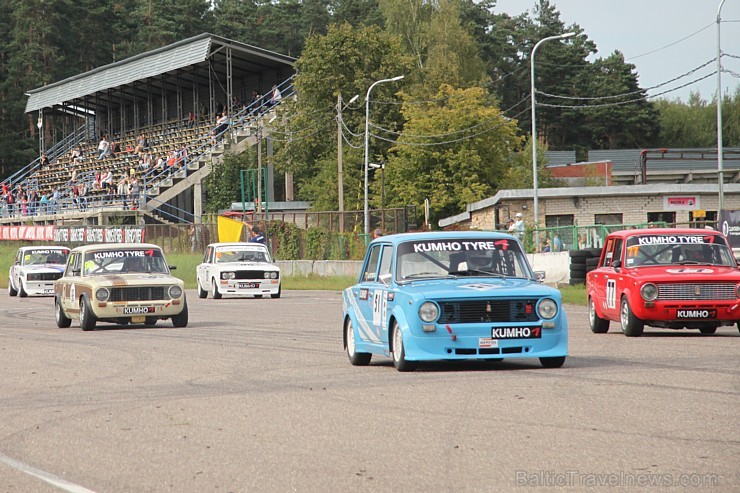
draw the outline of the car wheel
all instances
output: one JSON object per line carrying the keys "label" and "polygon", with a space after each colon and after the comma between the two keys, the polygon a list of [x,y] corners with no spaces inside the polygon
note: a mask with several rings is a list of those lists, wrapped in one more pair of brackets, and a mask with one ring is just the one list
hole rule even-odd
{"label": "car wheel", "polygon": [[87,296],[83,294],[80,300],[80,326],[83,331],[89,331],[94,329],[97,321],[94,314],[92,312]]}
{"label": "car wheel", "polygon": [[591,329],[593,333],[607,333],[609,329],[610,321],[600,318],[597,313],[595,308],[595,304],[592,297],[588,297],[589,315],[589,320]]}
{"label": "car wheel", "polygon": [[348,318],[345,324],[345,347],[350,363],[354,366],[365,366],[369,364],[373,355],[369,353],[360,353],[356,352],[356,344],[353,325],[351,319]]}
{"label": "car wheel", "polygon": [[197,282],[198,290],[198,297],[202,299],[205,298],[207,298],[208,293],[206,290],[202,289],[200,280],[198,278]]}
{"label": "car wheel", "polygon": [[558,357],[540,357],[539,359],[541,363],[544,368],[558,368],[562,367],[566,359],[565,355]]}
{"label": "car wheel", "polygon": [[24,298],[28,297],[28,293],[24,289],[22,281],[20,281],[18,291],[19,297]]}
{"label": "car wheel", "polygon": [[405,351],[402,332],[397,323],[394,323],[392,330],[393,338],[393,344],[392,353],[394,365],[398,371],[402,372],[413,371],[416,367],[416,362],[406,360],[405,355]]}
{"label": "car wheel", "polygon": [[710,335],[711,335],[717,332],[717,327],[704,327],[699,329],[701,334]]}
{"label": "car wheel", "polygon": [[215,277],[212,281],[211,292],[213,300],[214,299],[221,299],[222,297],[221,293],[219,292],[217,283],[215,279]]}
{"label": "car wheel", "polygon": [[12,282],[10,278],[9,277],[8,284],[8,292],[9,296],[14,297],[18,294],[16,289],[13,288]]}
{"label": "car wheel", "polygon": [[172,317],[172,323],[175,328],[179,328],[186,327],[188,323],[188,310],[187,303],[186,299],[183,303],[183,310],[179,314]]}
{"label": "car wheel", "polygon": [[157,317],[146,317],[145,321],[145,325],[149,326],[153,326],[157,324],[156,323],[158,319]]}
{"label": "car wheel", "polygon": [[644,327],[644,322],[635,316],[630,307],[626,297],[623,296],[621,301],[620,312],[620,321],[622,326],[622,330],[625,335],[629,337],[638,337],[642,335]]}
{"label": "car wheel", "polygon": [[269,295],[274,299],[282,297],[281,296],[281,288],[282,286],[280,285],[277,293]]}
{"label": "car wheel", "polygon": [[59,328],[66,328],[70,327],[71,323],[71,319],[66,316],[63,311],[59,297],[55,297],[55,319],[56,323]]}

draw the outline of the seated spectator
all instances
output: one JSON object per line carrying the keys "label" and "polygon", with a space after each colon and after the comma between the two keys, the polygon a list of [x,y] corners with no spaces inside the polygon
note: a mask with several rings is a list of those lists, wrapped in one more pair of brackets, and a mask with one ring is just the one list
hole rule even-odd
{"label": "seated spectator", "polygon": [[109,193],[113,193],[113,187],[114,189],[113,180],[113,172],[109,169],[101,175],[101,188],[105,188],[108,189]]}
{"label": "seated spectator", "polygon": [[197,117],[195,113],[189,111],[188,116],[187,127],[189,128],[193,128],[197,122]]}
{"label": "seated spectator", "polygon": [[280,91],[275,84],[274,86],[273,84],[271,94],[270,105],[271,107],[276,105],[280,103],[282,100],[282,96]]}
{"label": "seated spectator", "polygon": [[229,118],[225,110],[216,121],[216,127],[212,130],[213,142],[215,144],[223,139],[223,133],[227,130]]}
{"label": "seated spectator", "polygon": [[109,155],[114,158],[116,154],[121,152],[121,148],[119,142],[115,141],[111,144],[110,148]]}
{"label": "seated spectator", "polygon": [[146,134],[147,133],[142,133],[139,137],[137,141],[137,145],[134,150],[134,153],[138,154],[148,149],[148,140]]}
{"label": "seated spectator", "polygon": [[46,153],[42,153],[40,164],[41,168],[45,168],[49,166],[50,162],[48,157]]}
{"label": "seated spectator", "polygon": [[98,146],[99,155],[97,160],[101,160],[109,155],[110,147],[110,143],[109,143],[107,135],[104,135]]}

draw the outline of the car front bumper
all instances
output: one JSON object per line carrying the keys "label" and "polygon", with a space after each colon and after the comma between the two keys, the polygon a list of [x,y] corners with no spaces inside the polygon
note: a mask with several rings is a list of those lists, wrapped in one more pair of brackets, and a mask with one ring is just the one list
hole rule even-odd
{"label": "car front bumper", "polygon": [[128,319],[141,320],[147,317],[167,318],[180,314],[185,307],[184,297],[180,299],[164,301],[114,302],[100,302],[96,300],[91,303],[93,313],[98,320],[114,319]]}
{"label": "car front bumper", "polygon": [[222,294],[250,296],[259,295],[266,295],[277,294],[280,288],[280,279],[253,279],[251,280],[221,280],[219,286],[219,292]]}

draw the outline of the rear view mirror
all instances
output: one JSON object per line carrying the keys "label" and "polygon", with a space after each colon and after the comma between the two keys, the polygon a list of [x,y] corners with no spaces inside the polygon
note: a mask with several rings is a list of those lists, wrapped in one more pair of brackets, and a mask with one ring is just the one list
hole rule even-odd
{"label": "rear view mirror", "polygon": [[171,266],[168,266],[170,270],[176,270],[177,268],[177,267],[173,265],[169,265]]}
{"label": "rear view mirror", "polygon": [[536,271],[534,272],[536,280],[541,283],[544,282],[544,281],[546,277],[546,272],[544,271]]}
{"label": "rear view mirror", "polygon": [[616,269],[620,268],[622,264],[620,260],[616,260],[612,263],[612,267]]}

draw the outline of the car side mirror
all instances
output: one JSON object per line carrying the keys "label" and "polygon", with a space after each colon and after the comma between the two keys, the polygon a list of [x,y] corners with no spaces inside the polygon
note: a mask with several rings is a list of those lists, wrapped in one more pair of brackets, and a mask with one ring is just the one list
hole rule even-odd
{"label": "car side mirror", "polygon": [[173,265],[170,265],[168,266],[169,270],[176,270],[177,268],[177,267]]}
{"label": "car side mirror", "polygon": [[80,275],[80,271],[79,269],[75,270],[73,268],[70,273],[71,276],[78,276]]}
{"label": "car side mirror", "polygon": [[546,272],[544,271],[534,271],[534,273],[535,277],[538,282],[543,283],[546,277]]}
{"label": "car side mirror", "polygon": [[616,269],[620,268],[622,265],[621,260],[616,260],[612,263],[612,267],[615,269]]}
{"label": "car side mirror", "polygon": [[379,281],[383,283],[383,284],[387,286],[390,285],[391,277],[392,279],[392,274],[388,273],[386,274],[381,274],[379,277]]}

